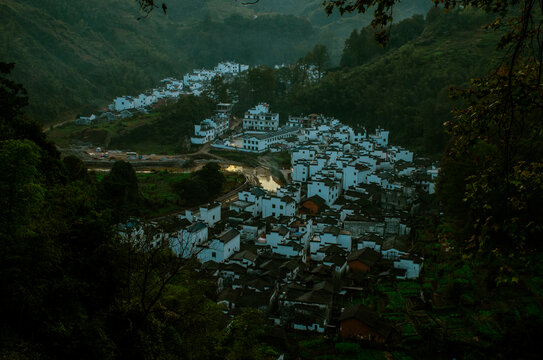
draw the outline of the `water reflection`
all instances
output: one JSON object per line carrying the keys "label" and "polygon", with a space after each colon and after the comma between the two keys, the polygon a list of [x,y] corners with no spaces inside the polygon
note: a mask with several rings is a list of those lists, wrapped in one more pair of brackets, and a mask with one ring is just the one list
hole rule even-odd
{"label": "water reflection", "polygon": [[232,164],[225,168],[227,169],[224,170],[231,172],[243,172],[243,166],[233,165]]}
{"label": "water reflection", "polygon": [[225,171],[234,172],[241,172],[245,174],[255,176],[258,181],[263,188],[267,191],[272,192],[276,192],[277,189],[280,188],[280,184],[275,181],[271,175],[269,170],[262,167],[254,168],[241,166],[237,165],[230,164],[225,167]]}
{"label": "water reflection", "polygon": [[[254,176],[265,190],[271,192],[276,192],[280,188],[280,184],[273,179],[269,170],[262,167],[254,168],[230,164],[227,166],[223,167],[225,171],[232,172],[240,172],[250,176]],[[141,174],[148,174],[165,170],[172,173],[182,173],[194,171],[196,170],[196,168],[192,169],[166,168],[154,168],[152,169],[135,169],[135,172]],[[109,172],[111,168],[90,168],[90,170],[98,172]]]}
{"label": "water reflection", "polygon": [[273,178],[271,175],[257,175],[257,178],[261,185],[266,191],[275,192],[280,186]]}

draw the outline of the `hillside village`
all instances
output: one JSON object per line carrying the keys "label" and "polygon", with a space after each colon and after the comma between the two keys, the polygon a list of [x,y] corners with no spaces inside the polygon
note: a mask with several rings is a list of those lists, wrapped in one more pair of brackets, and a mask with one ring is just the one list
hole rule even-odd
{"label": "hillside village", "polygon": [[204,91],[211,80],[217,76],[221,76],[227,79],[231,79],[243,72],[249,69],[249,66],[230,61],[218,63],[213,69],[196,69],[191,72],[184,75],[182,81],[171,77],[161,80],[161,86],[144,92],[135,96],[120,96],[114,99],[112,103],[105,109],[98,114],[92,114],[89,116],[80,116],[74,122],[79,125],[87,125],[95,123],[112,121],[119,118],[130,118],[136,113],[147,113],[150,109],[160,107],[170,100],[176,100],[182,95],[192,94],[198,96]]}
{"label": "hillside village", "polygon": [[[415,157],[412,151],[389,144],[389,132],[379,128],[370,134],[363,128],[355,130],[336,119],[318,115],[290,117],[284,127],[279,127],[279,117],[269,111],[268,104],[260,104],[246,112],[243,122],[243,133],[220,139],[221,132],[209,122],[198,125],[197,130],[207,129],[211,133],[200,143],[211,142],[214,147],[248,152],[289,151],[291,158],[291,181],[273,193],[256,186],[249,186],[239,192],[237,199],[228,203],[213,202],[193,211],[147,223],[134,219],[118,227],[124,239],[137,242],[151,239],[154,245],[170,246],[175,253],[184,258],[196,257],[201,263],[199,271],[216,285],[216,301],[224,305],[224,312],[233,315],[247,307],[257,308],[263,311],[272,323],[286,330],[339,334],[345,338],[353,338],[389,344],[397,341],[402,332],[398,327],[411,328],[405,318],[402,323],[384,318],[359,300],[378,287],[389,286],[393,283],[417,279],[425,261],[414,251],[410,235],[413,217],[429,209],[439,168],[427,160]],[[221,117],[221,109],[227,113],[229,104],[222,104],[217,116],[228,125],[228,116]],[[411,300],[415,303],[422,301],[415,291]]]}

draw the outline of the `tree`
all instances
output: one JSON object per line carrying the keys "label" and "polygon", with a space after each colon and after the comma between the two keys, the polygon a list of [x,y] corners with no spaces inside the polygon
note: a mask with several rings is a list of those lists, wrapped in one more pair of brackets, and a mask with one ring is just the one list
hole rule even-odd
{"label": "tree", "polygon": [[224,76],[217,75],[211,79],[210,83],[208,87],[204,92],[205,95],[210,97],[216,102],[220,103],[221,102],[229,102],[230,100],[228,93],[228,85],[225,81]]}
{"label": "tree", "polygon": [[105,205],[113,210],[115,218],[119,220],[125,218],[130,215],[135,215],[139,212],[138,208],[141,201],[136,174],[130,163],[123,161],[116,161],[111,170],[103,179],[100,184],[102,189],[102,199]]}
{"label": "tree", "polygon": [[225,358],[229,360],[259,359],[260,360],[277,358],[277,354],[272,350],[262,345],[260,339],[265,333],[265,324],[262,317],[262,313],[257,309],[245,309],[229,323],[226,330],[226,336],[224,340],[224,346],[228,349]]}
{"label": "tree", "polygon": [[323,44],[319,44],[314,47],[312,51],[308,53],[303,59],[304,63],[309,64],[315,66],[318,74],[318,78],[321,78],[324,71],[328,69],[330,65],[330,57],[328,53],[328,49]]}

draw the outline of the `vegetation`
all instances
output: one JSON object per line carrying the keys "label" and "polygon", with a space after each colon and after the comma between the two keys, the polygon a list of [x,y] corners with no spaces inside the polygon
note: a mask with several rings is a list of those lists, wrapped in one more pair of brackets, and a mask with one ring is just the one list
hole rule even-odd
{"label": "vegetation", "polygon": [[191,95],[182,96],[175,102],[160,109],[158,114],[149,121],[144,123],[140,126],[125,131],[119,130],[111,140],[110,146],[114,148],[129,148],[137,151],[140,150],[153,150],[152,153],[164,153],[154,150],[165,150],[169,153],[181,153],[189,151],[191,148],[190,137],[194,130],[194,124],[212,115],[215,108],[215,103],[210,99],[206,97],[198,97]]}
{"label": "vegetation", "polygon": [[[320,45],[307,52],[295,65],[277,69],[264,66],[252,68],[231,82],[223,78],[215,78],[208,93],[213,101],[200,97],[182,97],[177,104],[167,106],[153,118],[145,117],[134,120],[124,120],[118,124],[92,126],[93,130],[80,130],[69,136],[81,139],[96,137],[111,140],[110,146],[122,147],[146,153],[179,153],[192,151],[189,138],[193,130],[192,125],[209,115],[215,101],[236,101],[234,112],[238,117],[258,102],[269,102],[273,111],[279,112],[283,120],[290,114],[321,113],[337,117],[353,126],[366,126],[371,132],[374,127],[381,126],[391,131],[392,142],[409,147],[417,152],[435,156],[443,151],[447,140],[442,124],[452,119],[451,111],[455,103],[450,101],[449,92],[452,87],[466,85],[470,78],[483,75],[487,70],[492,58],[500,54],[494,49],[498,36],[483,30],[483,26],[490,21],[490,17],[483,12],[472,9],[457,10],[446,14],[441,9],[433,8],[424,19],[419,15],[393,25],[390,31],[395,35],[384,49],[374,42],[375,30],[369,27],[353,32],[345,42],[340,69],[327,69],[327,49]],[[309,65],[322,64],[317,67],[324,75],[320,80],[311,79],[306,71]],[[73,127],[61,128],[51,132],[52,138],[66,143],[65,136]],[[386,98],[382,98],[383,93],[389,94]],[[458,100],[457,107],[463,102]]]}
{"label": "vegetation", "polygon": [[185,206],[193,206],[214,200],[219,196],[229,192],[242,185],[245,179],[241,176],[233,174],[227,176],[220,170],[220,166],[216,163],[208,163],[201,169],[191,174],[190,178],[184,178],[172,183],[172,189],[179,199],[179,203]]}
{"label": "vegetation", "polygon": [[[54,146],[46,141],[39,124],[24,117],[20,110],[27,100],[21,87],[6,78],[10,67],[0,63],[0,98],[5,109],[0,116],[0,257],[1,322],[0,327],[0,359],[56,359],[60,358],[101,359],[165,359],[179,357],[197,359],[227,358],[232,359],[255,358],[268,359],[277,357],[273,350],[261,343],[264,325],[257,311],[243,312],[232,320],[224,317],[221,307],[214,302],[210,284],[194,271],[194,263],[176,257],[167,246],[160,246],[148,241],[126,241],[117,235],[113,227],[119,220],[124,221],[142,201],[136,175],[128,163],[120,162],[98,184],[88,173],[81,161],[71,156],[61,160]],[[205,175],[210,177],[217,168],[205,169]],[[217,186],[217,176],[205,184]],[[244,343],[235,345],[240,338]]]}
{"label": "vegetation", "polygon": [[[159,170],[146,173],[135,173],[136,181],[132,186],[137,186],[137,196],[133,197],[135,201],[128,201],[117,191],[108,192],[104,190],[103,196],[109,203],[124,199],[120,202],[124,207],[133,206],[124,212],[119,209],[115,209],[116,213],[120,211],[126,215],[137,215],[147,219],[182,211],[187,208],[201,205],[234,190],[243,184],[246,178],[237,173],[231,173],[219,171],[215,164],[211,164],[207,168],[193,173],[179,173],[166,170]],[[111,188],[111,178],[119,176],[119,167],[131,166],[123,161],[118,161],[109,174],[98,173],[94,174],[100,188]],[[214,179],[220,183],[213,197],[209,196],[206,186],[208,179]],[[183,192],[190,187],[197,187],[202,191],[194,195]],[[126,182],[126,177],[120,177],[120,182]]]}
{"label": "vegetation", "polygon": [[[490,25],[499,29],[504,22],[511,26],[502,33],[489,35],[480,30],[489,17],[471,8],[444,13],[437,8],[429,12],[420,34],[420,18],[405,23],[408,41],[368,57],[349,44],[367,41],[368,28],[351,36],[342,70],[330,72],[319,81],[296,78],[303,63],[285,71],[259,67],[235,82],[229,95],[253,101],[269,96],[278,109],[322,112],[368,126],[380,124],[398,133],[398,141],[431,152],[445,143],[439,124],[445,120],[450,138],[445,154],[438,192],[444,214],[417,219],[414,241],[426,261],[421,281],[371,286],[372,291],[358,300],[391,318],[405,322],[401,329],[406,338],[402,345],[408,354],[418,358],[536,358],[539,354],[539,332],[543,319],[540,301],[543,269],[541,253],[542,149],[542,110],[540,16],[533,0],[524,1],[512,19],[503,17],[511,3],[471,0],[462,3],[497,12],[500,20]],[[194,263],[175,257],[167,247],[123,240],[115,234],[113,225],[137,212],[144,202],[137,176],[128,164],[120,162],[98,183],[89,175],[81,162],[72,156],[61,160],[55,146],[46,139],[39,124],[25,117],[21,111],[28,101],[24,89],[6,77],[14,66],[0,63],[0,293],[0,358],[123,358],[132,359],[165,358],[277,358],[277,352],[262,343],[264,325],[257,311],[245,311],[233,319],[227,319],[213,299],[212,286],[194,271]],[[190,203],[217,196],[225,179],[215,166],[210,165],[190,177],[173,182],[179,198]],[[305,338],[298,349],[301,357],[378,358],[389,355],[351,343]],[[378,5],[374,21],[378,41],[386,44],[389,34],[381,28],[392,20],[388,11],[395,1],[369,0],[353,1],[328,1],[343,11],[365,11],[369,5]],[[489,58],[495,55],[492,44],[503,34],[500,44],[511,56],[491,74],[470,82],[468,89],[454,93],[460,110],[452,118],[446,90],[484,72]],[[422,293],[428,304],[424,312],[403,313],[409,299]],[[173,114],[150,134],[158,137],[176,130]],[[188,108],[204,108],[210,100],[190,98]],[[189,113],[185,122],[193,121],[201,114]],[[134,143],[144,138],[133,128]],[[447,8],[456,6],[456,1],[444,1]]]}

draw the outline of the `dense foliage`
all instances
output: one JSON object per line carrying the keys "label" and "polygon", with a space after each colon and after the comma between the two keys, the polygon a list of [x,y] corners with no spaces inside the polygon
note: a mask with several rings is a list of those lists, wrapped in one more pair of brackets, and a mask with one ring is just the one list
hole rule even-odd
{"label": "dense foliage", "polygon": [[[169,76],[180,77],[191,69],[215,65],[218,61],[234,60],[251,65],[291,63],[320,41],[331,48],[336,60],[341,50],[341,39],[357,27],[370,21],[355,17],[326,16],[320,7],[321,1],[267,1],[255,6],[243,6],[235,1],[209,0],[204,2],[170,1],[165,15],[161,10],[148,16],[138,10],[134,0],[29,0],[25,1],[7,0],[0,3],[0,38],[2,43],[0,60],[18,63],[13,77],[28,88],[30,100],[29,112],[42,123],[73,119],[79,113],[88,115],[108,105],[115,96],[136,95],[141,91],[158,85],[160,80]],[[423,13],[429,5],[425,0],[416,0],[400,6],[397,12],[399,19],[416,13]]]}
{"label": "dense foliage", "polygon": [[[11,66],[1,64],[0,90],[5,111],[0,118],[0,291],[0,359],[158,359],[187,358],[194,359],[245,358],[239,351],[231,334],[244,339],[244,350],[253,358],[268,359],[274,353],[260,343],[261,335],[252,328],[263,329],[263,324],[258,312],[244,312],[229,326],[220,306],[214,302],[212,288],[202,275],[194,273],[193,262],[176,257],[167,246],[158,246],[150,239],[121,238],[115,230],[114,224],[132,214],[140,201],[136,176],[128,163],[117,162],[110,173],[98,185],[77,158],[67,157],[62,161],[53,145],[46,141],[38,123],[24,117],[20,110],[26,99],[21,87],[6,78]],[[206,169],[201,176],[211,176],[214,169]],[[217,185],[217,181],[209,180],[210,189]]]}
{"label": "dense foliage", "polygon": [[[442,152],[448,139],[442,124],[452,119],[451,112],[453,105],[449,98],[451,88],[466,85],[472,77],[484,75],[488,70],[492,56],[496,55],[495,46],[498,37],[481,29],[490,19],[485,13],[472,9],[459,10],[445,14],[442,9],[432,8],[424,19],[419,16],[404,20],[392,27],[391,32],[398,35],[384,49],[374,42],[374,29],[367,27],[353,33],[345,42],[340,69],[329,69],[327,50],[324,46],[316,46],[293,65],[276,69],[263,66],[250,69],[230,83],[221,78],[212,84],[212,93],[221,94],[220,101],[237,101],[234,110],[238,116],[259,102],[269,102],[273,112],[279,112],[284,122],[288,115],[318,113],[336,117],[353,126],[365,126],[371,131],[379,125],[390,130],[393,143],[407,146],[420,153],[435,155]],[[311,65],[317,66],[317,76],[308,71]]]}
{"label": "dense foliage", "polygon": [[190,178],[180,180],[172,185],[173,189],[177,193],[178,197],[184,201],[184,205],[189,206],[193,206],[211,201],[220,195],[225,179],[224,175],[220,170],[220,166],[216,163],[208,163],[200,170],[193,173]]}
{"label": "dense foliage", "polygon": [[149,145],[157,144],[175,149],[176,152],[184,152],[190,148],[190,136],[193,132],[194,128],[194,124],[212,115],[215,108],[215,104],[209,97],[198,97],[190,95],[186,96],[181,96],[179,100],[163,107],[159,112],[155,121],[147,122],[143,125],[130,130],[119,129],[118,133],[115,134],[109,146],[114,147],[137,149]]}

